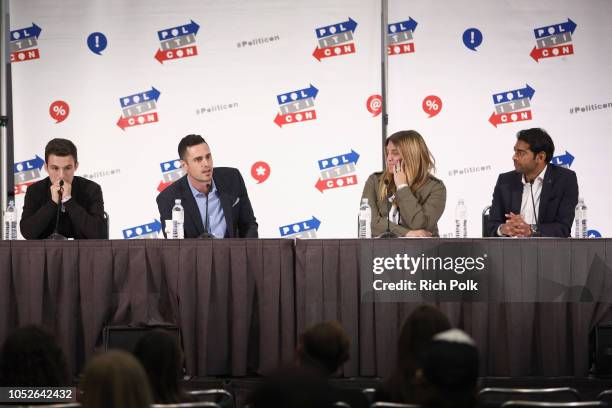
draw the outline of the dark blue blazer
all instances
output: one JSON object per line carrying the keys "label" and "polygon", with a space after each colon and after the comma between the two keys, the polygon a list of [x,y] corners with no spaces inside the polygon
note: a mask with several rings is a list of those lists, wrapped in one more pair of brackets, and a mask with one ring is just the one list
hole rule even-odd
{"label": "dark blue blazer", "polygon": [[[213,172],[213,180],[218,191],[220,200],[227,226],[226,238],[258,238],[258,227],[242,176],[237,169],[226,167],[214,167]],[[185,212],[184,227],[184,238],[198,238],[204,231],[204,224],[195,199],[185,175],[162,191],[156,198],[165,236],[165,220],[173,219],[171,213],[176,199],[180,199]]]}
{"label": "dark blue blazer", "polygon": [[[575,172],[565,168],[549,164],[544,179],[540,199],[538,221],[542,237],[569,237],[570,235],[576,207],[578,200],[578,184]],[[512,212],[516,214],[520,214],[523,189],[523,184],[521,180],[522,175],[516,171],[511,171],[499,175],[494,191],[491,209],[486,229],[487,236],[496,237],[498,227],[506,221],[505,214]]]}

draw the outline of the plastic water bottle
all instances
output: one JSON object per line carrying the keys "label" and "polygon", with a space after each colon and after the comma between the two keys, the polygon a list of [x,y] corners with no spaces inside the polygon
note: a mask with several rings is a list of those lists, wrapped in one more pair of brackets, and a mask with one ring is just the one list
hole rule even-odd
{"label": "plastic water bottle", "polygon": [[368,198],[362,198],[358,216],[358,238],[372,238],[371,229],[371,221],[372,217],[371,213],[371,209],[368,203]]}
{"label": "plastic water bottle", "polygon": [[181,204],[181,199],[175,199],[175,204],[172,209],[172,219],[173,223],[172,234],[172,239],[184,239],[184,210]]}
{"label": "plastic water bottle", "polygon": [[455,211],[455,224],[456,222],[455,238],[467,238],[467,209],[464,203],[464,199],[459,199]]}
{"label": "plastic water bottle", "polygon": [[579,198],[578,203],[575,208],[575,225],[574,238],[588,238],[587,231],[588,231],[587,224],[587,207],[584,202],[584,198]]}
{"label": "plastic water bottle", "polygon": [[4,216],[4,240],[17,240],[17,212],[12,198],[8,203]]}

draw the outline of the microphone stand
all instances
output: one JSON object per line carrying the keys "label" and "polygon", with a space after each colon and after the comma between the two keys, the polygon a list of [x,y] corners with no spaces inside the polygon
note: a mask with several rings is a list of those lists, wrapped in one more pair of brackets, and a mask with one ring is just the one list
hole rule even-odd
{"label": "microphone stand", "polygon": [[208,189],[206,195],[205,194],[206,200],[205,223],[204,228],[205,226],[205,231],[197,238],[201,239],[215,239],[216,237],[208,232],[209,230],[209,224],[208,203],[208,198],[211,186],[209,184]]}
{"label": "microphone stand", "polygon": [[[386,230],[382,233],[376,237],[382,239],[397,238],[397,235],[391,231],[390,230],[390,219],[389,221],[390,215],[391,207],[388,194],[386,200],[387,204],[387,223]],[[389,181],[386,179],[385,178],[384,183],[388,191]]]}
{"label": "microphone stand", "polygon": [[54,232],[46,239],[53,240],[66,240],[67,238],[58,232],[60,212],[61,211],[62,203],[63,187],[64,181],[60,180],[59,184],[60,188],[58,192],[58,202],[56,214],[56,219],[55,223]]}

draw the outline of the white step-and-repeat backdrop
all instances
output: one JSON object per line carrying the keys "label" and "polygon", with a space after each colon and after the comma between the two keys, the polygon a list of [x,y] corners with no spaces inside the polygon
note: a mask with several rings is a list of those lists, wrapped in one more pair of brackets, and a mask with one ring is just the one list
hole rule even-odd
{"label": "white step-and-repeat backdrop", "polygon": [[[78,1],[10,1],[15,147],[15,177],[17,204],[21,209],[27,185],[46,177],[43,166],[45,143],[53,137],[69,138],[78,145],[80,166],[77,173],[102,185],[113,238],[158,238],[160,225],[154,197],[181,174],[176,149],[179,140],[188,133],[201,133],[211,146],[216,166],[235,166],[243,173],[263,237],[355,237],[358,203],[367,175],[381,169],[380,60],[380,0],[324,1],[239,0],[211,1]],[[497,174],[512,169],[511,154],[517,130],[537,126],[547,129],[556,143],[555,162],[575,169],[589,212],[591,236],[607,235],[612,223],[605,214],[612,198],[606,183],[612,176],[607,160],[612,151],[609,135],[612,106],[612,83],[608,78],[612,64],[612,2],[603,0],[578,3],[566,1],[455,1],[397,0],[389,2],[389,77],[388,84],[389,134],[400,129],[416,129],[424,136],[437,160],[437,174],[448,188],[447,208],[440,223],[441,236],[453,233],[456,200],[463,198],[468,206],[468,236],[479,237],[481,210],[489,204]]]}

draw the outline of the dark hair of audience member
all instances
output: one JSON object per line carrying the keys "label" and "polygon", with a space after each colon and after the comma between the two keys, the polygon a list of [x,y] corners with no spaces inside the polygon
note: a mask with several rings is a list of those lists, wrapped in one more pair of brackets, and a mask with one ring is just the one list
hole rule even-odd
{"label": "dark hair of audience member", "polygon": [[350,341],[347,334],[339,322],[335,321],[328,321],[312,326],[302,333],[299,339],[296,354],[297,365],[319,372],[321,375],[330,376],[336,373],[341,365],[348,361],[350,354]]}
{"label": "dark hair of audience member", "polygon": [[375,399],[380,400],[405,403],[419,403],[422,397],[420,379],[415,376],[417,370],[421,368],[423,356],[425,351],[435,335],[451,328],[450,322],[445,314],[439,309],[432,305],[425,304],[417,307],[407,318],[402,326],[398,342],[396,365],[392,374],[384,383],[381,391]]}
{"label": "dark hair of audience member", "polygon": [[41,387],[56,387],[70,385],[65,355],[53,336],[42,328],[34,325],[29,325],[17,329],[11,333],[5,341],[0,352],[0,385],[4,386]]}
{"label": "dark hair of audience member", "polygon": [[182,372],[182,353],[175,337],[163,330],[157,329],[148,333],[139,340],[134,350],[134,354],[145,369],[152,391],[155,404],[166,404],[192,401],[182,390],[179,383]]}
{"label": "dark hair of audience member", "polygon": [[147,377],[143,367],[133,355],[123,351],[109,351],[109,352],[95,356],[86,367],[80,389],[83,393],[81,400],[82,408],[107,408],[111,407],[132,408],[150,408],[152,397]]}

